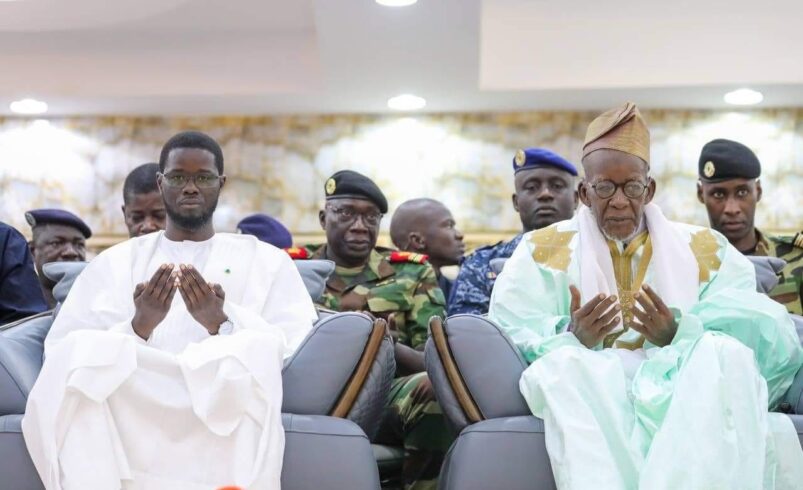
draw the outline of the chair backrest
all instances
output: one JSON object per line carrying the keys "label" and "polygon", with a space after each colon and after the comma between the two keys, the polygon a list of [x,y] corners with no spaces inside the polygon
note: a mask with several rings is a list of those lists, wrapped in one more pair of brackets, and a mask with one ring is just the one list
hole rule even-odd
{"label": "chair backrest", "polygon": [[368,434],[375,431],[395,368],[392,345],[389,338],[385,321],[381,319],[375,320],[365,314],[353,312],[341,312],[318,321],[296,352],[285,364],[282,375],[284,392],[282,412],[306,415],[330,415],[350,419],[359,425]]}
{"label": "chair backrest", "polygon": [[530,415],[529,410],[518,388],[519,378],[528,365],[514,344],[500,328],[485,317],[474,315],[456,315],[442,322],[434,317],[430,322],[431,335],[426,348],[427,369],[439,400],[443,399],[448,408],[441,403],[447,417],[455,428],[460,430],[469,424],[485,419],[523,415]]}
{"label": "chair backrest", "polygon": [[4,330],[0,336],[0,416],[24,413],[27,397],[35,382],[41,369],[43,360],[44,339],[48,332],[52,323],[52,314],[39,314],[17,323],[11,328]]}
{"label": "chair backrest", "polygon": [[313,259],[309,260],[298,260],[294,261],[299,273],[310,296],[315,303],[323,294],[325,290],[327,280],[334,271],[336,266],[333,261],[320,259]]}
{"label": "chair backrest", "polygon": [[372,440],[379,428],[385,404],[396,370],[394,347],[387,330],[387,326],[383,320],[375,320],[374,325],[374,330],[371,335],[358,365],[355,371],[330,414],[336,417],[345,417],[360,426],[368,437]]}

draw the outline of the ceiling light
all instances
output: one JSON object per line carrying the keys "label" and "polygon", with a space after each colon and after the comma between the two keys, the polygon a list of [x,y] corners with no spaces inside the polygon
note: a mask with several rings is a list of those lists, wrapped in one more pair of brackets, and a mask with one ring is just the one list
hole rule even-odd
{"label": "ceiling light", "polygon": [[374,0],[379,4],[384,6],[395,7],[400,7],[407,6],[415,4],[419,0]]}
{"label": "ceiling light", "polygon": [[747,88],[742,88],[729,92],[724,95],[724,101],[729,104],[736,105],[754,105],[763,101],[763,93]]}
{"label": "ceiling light", "polygon": [[11,111],[18,114],[31,115],[42,114],[47,112],[48,107],[45,102],[33,99],[27,98],[26,99],[18,100],[11,103],[9,107]]}
{"label": "ceiling light", "polygon": [[388,107],[395,110],[404,111],[411,111],[420,109],[426,106],[426,99],[410,94],[403,94],[390,98],[387,103]]}

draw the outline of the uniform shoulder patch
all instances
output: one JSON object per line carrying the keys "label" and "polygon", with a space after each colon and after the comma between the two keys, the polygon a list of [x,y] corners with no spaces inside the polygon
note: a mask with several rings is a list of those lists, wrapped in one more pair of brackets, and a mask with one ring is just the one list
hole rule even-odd
{"label": "uniform shoulder patch", "polygon": [[798,248],[803,248],[803,232],[799,232],[793,235],[766,235],[767,239],[775,243],[780,244],[791,245]]}
{"label": "uniform shoulder patch", "polygon": [[288,247],[283,250],[294,260],[301,260],[308,259],[310,255],[306,248],[296,247]]}
{"label": "uniform shoulder patch", "polygon": [[389,257],[389,261],[392,263],[409,263],[426,264],[428,261],[428,256],[424,254],[420,254],[411,252],[401,251],[392,251]]}

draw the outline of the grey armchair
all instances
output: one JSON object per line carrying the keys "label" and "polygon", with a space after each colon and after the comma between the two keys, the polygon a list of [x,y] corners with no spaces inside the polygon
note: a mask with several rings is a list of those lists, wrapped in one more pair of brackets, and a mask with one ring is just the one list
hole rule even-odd
{"label": "grey armchair", "polygon": [[427,371],[448,422],[459,435],[448,452],[440,475],[439,488],[443,490],[478,490],[492,488],[539,490],[555,488],[545,443],[543,422],[531,414],[518,388],[518,381],[527,364],[512,341],[494,324],[486,318],[475,315],[455,315],[444,322],[434,317],[430,323],[430,336],[425,349]]}
{"label": "grey armchair", "polygon": [[[532,416],[518,388],[519,379],[527,364],[514,344],[500,328],[488,319],[477,315],[456,315],[443,322],[434,317],[430,323],[431,336],[426,345],[426,359],[427,369],[438,399],[448,420],[459,435],[449,452],[441,472],[439,488],[443,490],[468,490],[494,488],[530,490],[553,489],[555,485],[545,444],[543,420]],[[803,447],[803,370],[800,370],[788,392],[781,408],[788,413],[797,429],[799,438]],[[803,329],[803,317],[792,318]]]}
{"label": "grey armchair", "polygon": [[[364,428],[370,432],[376,426],[395,368],[391,341],[387,335],[385,322],[357,313],[344,313],[331,316],[318,322],[295,354],[286,361],[282,374],[284,389],[282,422],[285,429],[285,449],[282,483],[283,490],[322,489],[379,489],[379,478],[372,449]],[[28,454],[21,432],[21,424],[27,398],[42,365],[43,343],[53,319],[52,313],[30,318],[12,325],[0,332],[0,472],[3,476],[3,487],[18,490],[42,490],[42,485]]]}

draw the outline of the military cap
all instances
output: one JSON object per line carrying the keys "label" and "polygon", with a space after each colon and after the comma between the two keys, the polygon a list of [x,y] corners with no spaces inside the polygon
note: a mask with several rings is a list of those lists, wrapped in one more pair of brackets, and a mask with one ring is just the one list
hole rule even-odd
{"label": "military cap", "polygon": [[283,249],[287,248],[292,246],[292,236],[288,229],[277,220],[265,214],[254,214],[246,217],[239,222],[236,228],[238,233],[252,235],[262,241]]}
{"label": "military cap", "polygon": [[325,183],[325,188],[326,200],[349,198],[363,199],[374,203],[382,214],[388,213],[388,203],[386,198],[377,185],[369,178],[357,172],[349,170],[335,172]]}
{"label": "military cap", "polygon": [[756,154],[746,146],[738,142],[725,139],[715,139],[705,144],[702,149],[698,164],[698,173],[701,180],[713,182],[737,178],[752,179],[758,178],[761,173],[761,166]]}
{"label": "military cap", "polygon": [[576,167],[571,163],[555,153],[549,150],[541,148],[530,148],[518,150],[513,160],[514,173],[524,170],[546,166],[554,167],[567,172],[574,176],[578,175]]}
{"label": "military cap", "polygon": [[26,220],[32,228],[40,225],[49,224],[57,224],[70,226],[79,230],[85,238],[90,238],[92,234],[91,230],[87,224],[76,215],[68,211],[60,209],[35,209],[25,213]]}

